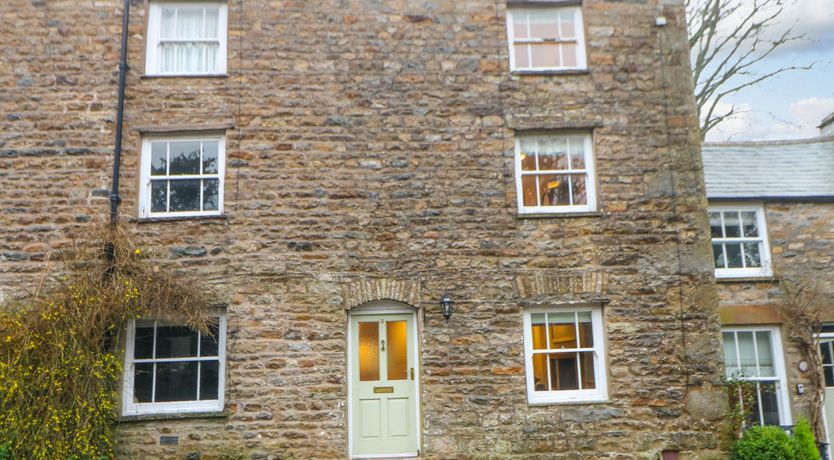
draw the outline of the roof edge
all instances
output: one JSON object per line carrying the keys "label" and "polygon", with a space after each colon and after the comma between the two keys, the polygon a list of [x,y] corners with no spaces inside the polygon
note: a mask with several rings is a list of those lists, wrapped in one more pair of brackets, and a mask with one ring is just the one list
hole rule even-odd
{"label": "roof edge", "polygon": [[[784,140],[752,141],[726,142],[705,142],[701,145],[704,147],[727,147],[750,146],[782,145],[803,144],[812,144],[819,143],[834,142],[834,135],[811,138]],[[831,115],[833,122],[834,120],[834,114]]]}
{"label": "roof edge", "polygon": [[766,196],[710,196],[708,193],[707,198],[709,202],[730,202],[734,201],[739,202],[747,201],[770,202],[798,202],[821,203],[834,203],[834,195],[806,195],[784,196]]}
{"label": "roof edge", "polygon": [[831,123],[834,122],[834,112],[823,118],[820,124],[820,125],[816,127],[821,129]]}

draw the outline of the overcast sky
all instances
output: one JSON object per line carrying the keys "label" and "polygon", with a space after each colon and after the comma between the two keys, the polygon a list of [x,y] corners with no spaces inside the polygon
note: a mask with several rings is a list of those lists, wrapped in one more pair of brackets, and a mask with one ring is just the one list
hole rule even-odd
{"label": "overcast sky", "polygon": [[742,112],[708,132],[707,141],[728,141],[789,139],[815,137],[819,134],[818,126],[822,118],[834,111],[834,0],[797,0],[783,12],[780,30],[793,25],[795,32],[807,34],[807,40],[790,44],[761,62],[756,71],[762,73],[779,68],[794,65],[805,65],[815,62],[813,69],[792,71],[723,99],[727,104],[735,104]]}

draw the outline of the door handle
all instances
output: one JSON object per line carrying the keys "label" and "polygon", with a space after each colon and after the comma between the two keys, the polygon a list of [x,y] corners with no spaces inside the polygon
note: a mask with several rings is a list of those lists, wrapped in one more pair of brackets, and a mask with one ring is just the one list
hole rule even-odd
{"label": "door handle", "polygon": [[383,340],[385,339],[381,340],[381,351],[385,351],[385,340]]}
{"label": "door handle", "polygon": [[410,368],[410,372],[411,380],[413,381],[415,378],[414,372],[414,368],[412,367]]}

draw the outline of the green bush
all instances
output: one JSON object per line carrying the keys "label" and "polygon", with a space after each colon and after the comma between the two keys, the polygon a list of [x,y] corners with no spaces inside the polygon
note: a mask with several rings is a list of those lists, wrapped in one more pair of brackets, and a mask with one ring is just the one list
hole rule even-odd
{"label": "green bush", "polygon": [[797,453],[795,441],[784,432],[781,428],[774,426],[756,426],[746,431],[742,437],[734,443],[732,450],[732,459],[737,460],[804,460],[804,457],[800,457]]}
{"label": "green bush", "polygon": [[794,427],[793,438],[798,460],[821,460],[819,452],[814,435],[809,422],[805,419],[800,419]]}
{"label": "green bush", "polygon": [[4,443],[0,445],[0,460],[10,460],[12,459],[10,450],[9,449],[8,444]]}

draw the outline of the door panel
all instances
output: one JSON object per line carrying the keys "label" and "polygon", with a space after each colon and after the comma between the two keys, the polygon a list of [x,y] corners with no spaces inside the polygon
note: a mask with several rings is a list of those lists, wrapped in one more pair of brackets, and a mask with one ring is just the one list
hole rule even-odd
{"label": "door panel", "polygon": [[388,433],[391,438],[400,438],[408,436],[409,432],[409,420],[411,415],[408,409],[408,398],[400,398],[396,399],[388,399]]}
{"label": "door panel", "polygon": [[416,454],[418,450],[416,421],[417,403],[414,367],[416,362],[414,314],[387,314],[383,315],[352,315],[350,325],[351,355],[349,359],[353,370],[351,385],[352,409],[351,422],[353,456],[376,455]]}
{"label": "door panel", "polygon": [[363,439],[379,439],[380,435],[382,422],[381,417],[382,413],[379,400],[361,400],[359,406],[359,414],[362,425],[360,432]]}

